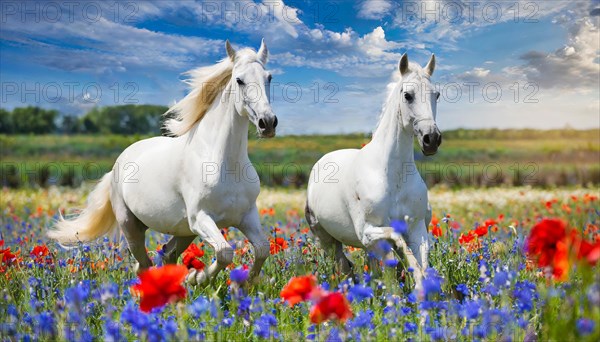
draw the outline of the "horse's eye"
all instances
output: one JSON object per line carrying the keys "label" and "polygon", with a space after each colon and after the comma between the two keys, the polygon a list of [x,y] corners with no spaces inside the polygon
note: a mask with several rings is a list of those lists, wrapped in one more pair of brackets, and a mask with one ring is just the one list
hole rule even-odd
{"label": "horse's eye", "polygon": [[405,100],[409,102],[412,102],[413,98],[413,96],[411,94],[407,93],[405,93],[404,96]]}
{"label": "horse's eye", "polygon": [[246,84],[239,78],[236,78],[236,81],[238,85],[242,85]]}

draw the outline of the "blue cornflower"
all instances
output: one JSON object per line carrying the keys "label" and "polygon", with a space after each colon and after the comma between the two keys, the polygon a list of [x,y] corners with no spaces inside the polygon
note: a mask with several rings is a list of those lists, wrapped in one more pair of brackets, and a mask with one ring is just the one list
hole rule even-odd
{"label": "blue cornflower", "polygon": [[585,318],[581,318],[576,321],[576,326],[578,331],[580,335],[586,335],[591,334],[594,330],[595,326],[595,322],[592,320]]}
{"label": "blue cornflower", "polygon": [[129,302],[126,306],[121,315],[121,319],[122,321],[130,324],[135,332],[141,332],[145,330],[149,327],[150,323],[149,315],[147,315],[140,311],[137,305],[133,302]]}
{"label": "blue cornflower", "polygon": [[486,326],[484,325],[476,325],[474,328],[473,332],[476,337],[481,338],[485,338],[488,334],[488,330]]}
{"label": "blue cornflower", "polygon": [[163,328],[167,333],[173,337],[174,337],[177,332],[178,328],[178,325],[175,316],[169,316],[167,320],[163,323]]}
{"label": "blue cornflower", "polygon": [[417,331],[417,326],[415,323],[411,322],[406,322],[404,325],[404,332],[407,333],[413,333]]}
{"label": "blue cornflower", "polygon": [[120,341],[123,337],[120,327],[119,323],[108,319],[104,317],[105,324],[104,328],[105,334],[105,340],[110,341]]}
{"label": "blue cornflower", "polygon": [[41,332],[47,334],[52,335],[52,336],[56,335],[55,326],[56,328],[55,320],[51,312],[44,312],[40,314],[39,315],[37,319]]}
{"label": "blue cornflower", "polygon": [[15,305],[11,304],[10,303],[7,307],[7,312],[9,316],[14,316],[12,317],[18,318],[18,311]]}
{"label": "blue cornflower", "polygon": [[377,246],[379,250],[380,250],[382,254],[386,254],[390,252],[392,249],[392,245],[386,240],[381,240],[377,242]]}
{"label": "blue cornflower", "polygon": [[238,313],[238,315],[240,315],[245,312],[248,311],[252,303],[252,299],[249,297],[244,297],[239,300]]}
{"label": "blue cornflower", "polygon": [[470,295],[469,294],[469,290],[467,285],[461,283],[456,286],[456,290],[466,296]]}
{"label": "blue cornflower", "polygon": [[350,326],[354,328],[373,328],[372,321],[373,316],[374,318],[374,313],[372,310],[368,309],[369,310],[359,312],[354,319],[350,322],[349,323]]}
{"label": "blue cornflower", "polygon": [[188,312],[189,312],[197,319],[206,312],[208,311],[209,307],[209,302],[205,297],[201,296],[199,296],[196,300],[189,305],[188,306]]}
{"label": "blue cornflower", "polygon": [[430,328],[426,328],[426,331],[430,336],[433,340],[446,340],[445,331],[443,328],[439,327],[428,327]]}
{"label": "blue cornflower", "polygon": [[461,314],[462,316],[467,318],[468,319],[475,319],[479,316],[479,312],[481,308],[481,306],[478,301],[466,301],[462,306],[461,310]]}
{"label": "blue cornflower", "polygon": [[398,264],[398,260],[394,259],[396,258],[390,258],[392,259],[387,259],[384,261],[384,265],[387,267],[396,267]]}
{"label": "blue cornflower", "polygon": [[415,294],[412,292],[407,296],[407,300],[408,302],[413,304],[417,302],[417,298]]}
{"label": "blue cornflower", "polygon": [[352,299],[356,299],[359,303],[360,302],[365,299],[373,297],[373,289],[370,287],[365,286],[357,284],[349,289],[349,294],[351,295]]}
{"label": "blue cornflower", "polygon": [[392,220],[391,222],[391,226],[397,234],[404,234],[408,231],[408,227],[407,223],[403,220]]}
{"label": "blue cornflower", "polygon": [[500,287],[505,287],[510,285],[509,279],[509,275],[508,273],[503,271],[498,271],[500,272],[496,272],[496,273],[493,280],[495,286]]}
{"label": "blue cornflower", "polygon": [[514,289],[513,294],[516,299],[516,303],[520,313],[527,311],[531,311],[533,308],[533,299],[537,298],[536,288],[535,284],[527,281],[517,282]]}
{"label": "blue cornflower", "polygon": [[259,317],[259,319],[254,323],[256,324],[254,330],[255,335],[261,338],[265,339],[271,337],[271,327],[275,327],[277,325],[277,321],[275,317],[271,314],[266,314]]}
{"label": "blue cornflower", "polygon": [[249,275],[249,271],[241,268],[235,268],[237,269],[233,269],[230,273],[230,280],[237,283],[240,284],[246,281]]}
{"label": "blue cornflower", "polygon": [[426,295],[435,294],[441,292],[441,287],[442,279],[434,268],[427,268],[427,277],[423,281],[423,288]]}
{"label": "blue cornflower", "polygon": [[326,340],[328,342],[341,342],[342,340],[338,329],[334,327],[335,328],[332,328]]}

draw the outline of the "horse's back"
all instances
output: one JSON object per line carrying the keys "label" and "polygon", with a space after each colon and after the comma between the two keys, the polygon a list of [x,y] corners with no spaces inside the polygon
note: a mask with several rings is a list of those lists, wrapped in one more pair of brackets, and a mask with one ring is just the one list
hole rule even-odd
{"label": "horse's back", "polygon": [[179,227],[182,219],[185,215],[185,205],[177,188],[180,166],[181,150],[178,146],[178,138],[160,137],[154,137],[136,142],[123,151],[118,158],[114,168],[118,173],[116,177],[118,181],[117,190],[130,211],[146,225],[173,235],[181,235],[180,229],[185,231],[189,230],[186,225]]}
{"label": "horse's back", "polygon": [[347,198],[348,178],[352,173],[352,168],[359,151],[356,149],[344,149],[332,152],[325,155],[316,163],[312,170],[309,181],[307,192],[307,203],[313,215],[324,230],[336,239],[345,244],[355,246],[360,245],[360,242],[356,234],[350,214],[348,211]]}

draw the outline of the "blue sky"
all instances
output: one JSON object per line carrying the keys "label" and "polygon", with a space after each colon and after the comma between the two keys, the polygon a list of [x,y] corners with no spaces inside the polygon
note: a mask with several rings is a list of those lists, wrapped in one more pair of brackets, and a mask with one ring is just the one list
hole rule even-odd
{"label": "blue sky", "polygon": [[280,120],[280,132],[284,134],[370,132],[374,127],[401,54],[407,52],[411,61],[425,64],[432,52],[436,54],[438,67],[433,78],[443,92],[437,112],[440,129],[466,128],[559,128],[563,127],[588,128],[600,126],[599,61],[599,1],[541,1],[464,2],[458,1],[265,1],[139,1],[1,2],[0,58],[2,90],[1,106],[9,109],[27,104],[57,109],[66,114],[81,115],[92,107],[130,103],[171,105],[187,93],[180,74],[192,68],[214,63],[225,56],[224,42],[227,38],[237,47],[258,47],[264,36],[270,51],[269,68],[273,74],[273,106]]}

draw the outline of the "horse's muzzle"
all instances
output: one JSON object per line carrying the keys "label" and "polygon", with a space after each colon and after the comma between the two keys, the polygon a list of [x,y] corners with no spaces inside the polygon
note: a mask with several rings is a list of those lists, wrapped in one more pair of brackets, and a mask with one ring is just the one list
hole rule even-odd
{"label": "horse's muzzle", "polygon": [[257,127],[260,137],[269,138],[273,138],[276,134],[276,127],[278,123],[278,118],[274,115],[272,115],[272,116],[259,119]]}
{"label": "horse's muzzle", "polygon": [[434,155],[437,151],[442,142],[442,135],[440,131],[436,128],[432,132],[427,134],[423,135],[422,142],[422,146],[421,146],[423,154],[427,156]]}

